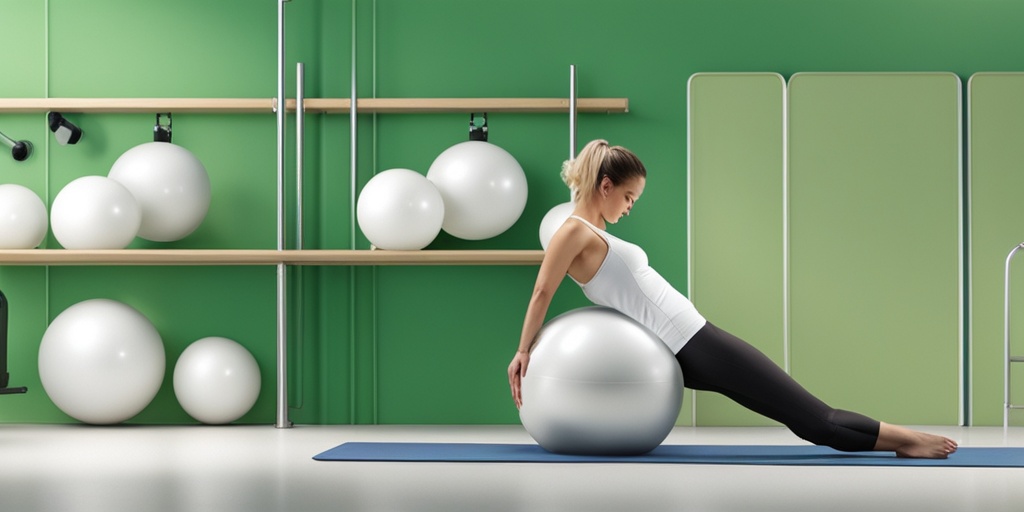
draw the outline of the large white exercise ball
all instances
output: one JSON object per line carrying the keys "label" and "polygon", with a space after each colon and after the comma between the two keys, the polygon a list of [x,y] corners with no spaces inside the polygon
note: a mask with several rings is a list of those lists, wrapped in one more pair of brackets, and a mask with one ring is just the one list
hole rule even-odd
{"label": "large white exercise ball", "polygon": [[551,320],[539,332],[522,385],[521,422],[531,436],[547,451],[567,454],[634,455],[651,451],[667,437],[674,425],[682,404],[683,378],[677,361],[665,344],[649,329],[613,309],[595,306],[573,310]]}
{"label": "large white exercise ball", "polygon": [[423,174],[407,169],[396,168],[383,171],[374,176],[364,187],[357,200],[357,222],[366,237],[376,248],[390,250],[419,250],[430,244],[439,233],[445,216],[446,206],[437,188]]}
{"label": "large white exercise ball", "polygon": [[575,208],[575,203],[567,202],[555,206],[549,210],[542,219],[539,229],[539,237],[542,248],[546,250],[552,237],[571,215]]}
{"label": "large white exercise ball", "polygon": [[527,199],[527,181],[522,168],[513,156],[499,146],[481,141],[467,141],[452,146],[435,158],[426,177],[436,185],[444,200],[445,214],[442,227],[444,231],[458,238],[469,240],[479,240],[494,237],[509,229],[519,218],[525,207]]}
{"label": "large white exercise ball", "polygon": [[183,409],[194,419],[207,424],[225,424],[237,420],[249,411],[255,403],[259,395],[261,384],[260,370],[255,358],[247,349],[235,341],[224,337],[206,337],[192,343],[183,352],[175,365],[173,377],[174,392]]}
{"label": "large white exercise ball", "polygon": [[0,249],[30,249],[39,246],[45,238],[48,227],[48,213],[45,205],[37,194],[24,186],[13,184],[1,184],[0,189]]}
{"label": "large white exercise ball", "polygon": [[65,249],[122,249],[128,246],[137,235],[141,220],[141,210],[133,194],[119,182],[102,176],[85,176],[70,182],[56,196],[51,207],[50,221],[54,236]]}
{"label": "large white exercise ball", "polygon": [[193,232],[203,221],[208,211],[211,199],[210,182],[207,172],[201,161],[190,151],[175,144],[163,142],[149,142],[134,147],[122,154],[115,162],[108,173],[108,177],[117,181],[129,189],[138,201],[142,212],[142,218],[138,236],[148,240],[162,242],[180,240]]}
{"label": "large white exercise ball", "polygon": [[91,299],[73,305],[58,315],[46,329],[39,348],[38,363],[40,378],[45,392],[59,409],[77,420],[92,424],[116,424],[132,418],[144,409],[157,394],[164,377],[166,360],[162,339],[153,324],[140,312],[124,303],[107,299]]}

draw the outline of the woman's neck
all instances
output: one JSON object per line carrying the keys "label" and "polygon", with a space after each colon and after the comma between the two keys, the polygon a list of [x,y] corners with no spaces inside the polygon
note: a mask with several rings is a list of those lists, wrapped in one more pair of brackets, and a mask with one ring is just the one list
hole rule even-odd
{"label": "woman's neck", "polygon": [[592,208],[584,208],[577,206],[572,213],[572,215],[582,218],[596,227],[603,230],[606,230],[607,226],[604,218],[598,209]]}

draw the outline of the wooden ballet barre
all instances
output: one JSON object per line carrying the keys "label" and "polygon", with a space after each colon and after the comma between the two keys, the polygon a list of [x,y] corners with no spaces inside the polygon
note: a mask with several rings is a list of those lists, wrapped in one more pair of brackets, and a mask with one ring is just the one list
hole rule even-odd
{"label": "wooden ballet barre", "polygon": [[[53,111],[68,113],[153,113],[162,112],[185,113],[271,113],[275,111],[276,99],[260,98],[0,98],[0,113],[43,113]],[[480,112],[565,113],[569,111],[570,100],[566,98],[365,98],[357,100],[357,111],[361,113],[471,113]],[[628,112],[628,98],[579,98],[576,106],[579,112],[620,113]],[[304,111],[308,113],[340,114],[349,112],[352,100],[344,98],[306,98],[304,102]],[[296,108],[296,99],[287,99],[286,104],[287,111],[294,112]]]}
{"label": "wooden ballet barre", "polygon": [[0,112],[11,113],[34,113],[54,111],[65,113],[151,113],[162,112],[185,113],[268,113],[273,112],[274,100],[265,98],[240,98],[236,99],[226,98],[2,98],[0,102]]}
{"label": "wooden ballet barre", "polygon": [[[570,100],[566,98],[368,98],[357,100],[357,111],[369,113],[476,113],[481,112],[496,113],[507,112],[530,113],[569,113]],[[577,111],[584,112],[621,113],[628,112],[628,98],[580,98],[577,102]],[[307,112],[313,107],[309,104],[316,105],[317,101],[307,100]],[[345,100],[343,112],[348,112],[350,101]]]}
{"label": "wooden ballet barre", "polygon": [[268,249],[246,250],[196,249],[148,249],[92,250],[31,249],[27,250],[0,250],[0,265],[39,266],[43,265],[56,266],[251,266],[284,264],[299,266],[373,266],[396,265],[539,265],[543,257],[543,250],[439,250],[405,251],[371,250],[279,250]]}

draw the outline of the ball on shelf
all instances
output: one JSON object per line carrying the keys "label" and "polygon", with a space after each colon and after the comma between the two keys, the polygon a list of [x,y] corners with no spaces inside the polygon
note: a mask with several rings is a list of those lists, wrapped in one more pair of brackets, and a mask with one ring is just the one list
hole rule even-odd
{"label": "ball on shelf", "polygon": [[445,204],[445,214],[442,229],[453,236],[468,240],[480,240],[497,236],[511,227],[519,218],[525,207],[528,193],[526,177],[522,168],[513,156],[499,146],[483,141],[467,141],[454,145],[443,152],[432,162],[426,177],[435,184],[440,192]]}
{"label": "ball on shelf", "polygon": [[1,184],[0,189],[0,249],[30,249],[39,246],[45,239],[48,227],[48,213],[45,205],[37,194],[24,186],[13,184]]}
{"label": "ball on shelf", "polygon": [[191,417],[205,424],[225,424],[237,420],[250,410],[258,398],[261,385],[260,371],[256,360],[246,348],[233,340],[221,337],[206,337],[192,343],[183,352],[175,365],[173,377],[174,392],[180,404]]}
{"label": "ball on shelf", "polygon": [[542,248],[546,250],[551,239],[557,231],[571,215],[575,208],[575,203],[567,202],[555,206],[548,211],[542,219],[539,229],[539,237]]}
{"label": "ball on shelf", "polygon": [[207,172],[201,161],[190,151],[175,144],[163,142],[149,142],[134,147],[122,154],[115,162],[108,173],[108,177],[120,183],[130,190],[139,203],[142,214],[138,236],[148,240],[162,242],[180,240],[193,232],[203,221],[208,211],[211,199],[210,182]]}
{"label": "ball on shelf", "polygon": [[50,219],[54,236],[65,249],[123,249],[131,243],[138,232],[141,220],[141,211],[135,197],[125,186],[114,180],[100,176],[85,176],[70,182],[59,192],[52,203]]}
{"label": "ball on shelf", "polygon": [[144,409],[156,395],[163,381],[166,360],[162,339],[154,326],[142,313],[123,303],[107,299],[91,299],[72,305],[57,316],[46,329],[39,348],[38,365],[41,382],[46,393],[58,408],[75,419],[89,424],[116,424],[132,418]]}
{"label": "ball on shelf", "polygon": [[446,206],[437,188],[423,175],[412,170],[399,168],[386,170],[377,174],[365,185],[358,198],[357,205],[357,220],[361,230],[370,242],[379,249],[398,250],[419,250],[430,244],[440,231],[445,214]]}
{"label": "ball on shelf", "polygon": [[522,405],[519,416],[527,432],[544,448],[555,453],[607,455],[629,455],[646,453],[661,444],[673,427],[682,405],[683,379],[679,365],[671,351],[653,332],[616,310],[596,306],[576,309],[552,319],[539,332],[522,385]]}

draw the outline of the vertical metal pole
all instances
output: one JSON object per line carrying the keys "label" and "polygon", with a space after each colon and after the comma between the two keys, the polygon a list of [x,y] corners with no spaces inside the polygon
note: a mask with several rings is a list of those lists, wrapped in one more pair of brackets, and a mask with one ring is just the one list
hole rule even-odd
{"label": "vertical metal pole", "polygon": [[357,102],[357,63],[356,14],[356,1],[353,0],[353,21],[352,30],[351,63],[350,106],[350,214],[350,249],[356,249],[356,217],[355,212],[357,193],[357,117],[358,113]]}
{"label": "vertical metal pole", "polygon": [[[277,131],[278,135],[277,146],[277,201],[278,211],[277,248],[280,252],[285,249],[284,204],[285,143],[286,119],[285,58],[285,3],[289,0],[278,0],[278,73],[277,96]],[[280,428],[288,428],[292,425],[288,418],[287,369],[287,305],[286,296],[287,288],[286,265],[281,263],[277,265],[277,406],[275,427]]]}
{"label": "vertical metal pole", "polygon": [[570,102],[569,106],[570,126],[570,141],[569,160],[575,158],[577,151],[577,113],[578,91],[577,74],[575,65],[570,65]]}
{"label": "vertical metal pole", "polygon": [[[304,146],[305,124],[304,87],[304,63],[298,62],[296,68],[296,201],[296,235],[295,248],[301,250],[305,248],[304,239]],[[293,270],[294,283],[292,285],[294,298],[292,308],[298,319],[298,326],[294,333],[293,346],[297,349],[294,353],[299,362],[304,360],[304,267],[296,266]],[[297,396],[297,403],[291,404],[296,407],[301,407],[303,402],[303,388],[300,371],[296,380],[298,389],[292,392]]]}
{"label": "vertical metal pole", "polygon": [[[350,119],[350,249],[356,250],[356,212],[357,190],[357,42],[357,0],[352,0],[351,49]],[[356,423],[357,400],[356,385],[357,381],[356,324],[356,267],[349,267],[350,279],[349,297],[350,301],[349,320],[350,348],[350,419],[352,423]]]}
{"label": "vertical metal pole", "polygon": [[304,137],[304,63],[298,62],[296,69],[296,192],[296,249],[304,249],[304,209],[303,205]]}

